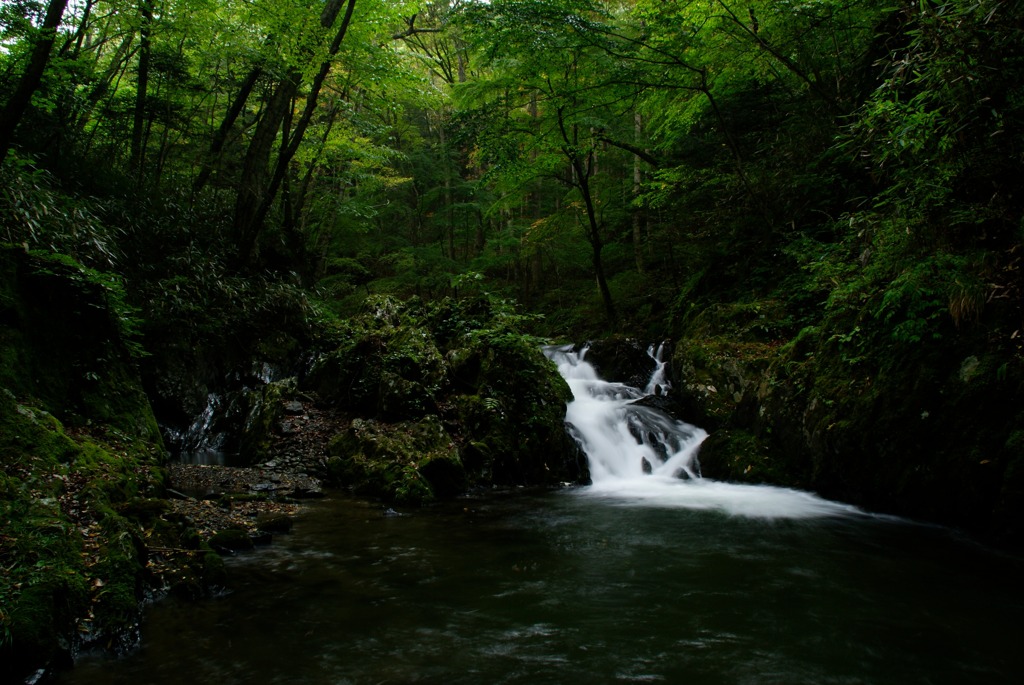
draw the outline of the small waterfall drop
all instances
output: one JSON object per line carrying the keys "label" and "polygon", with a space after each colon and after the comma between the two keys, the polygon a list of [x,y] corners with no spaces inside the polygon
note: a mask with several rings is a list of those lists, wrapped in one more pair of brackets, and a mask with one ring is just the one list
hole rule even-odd
{"label": "small waterfall drop", "polygon": [[580,490],[583,494],[612,498],[621,503],[724,511],[729,514],[759,518],[803,518],[857,514],[862,513],[856,507],[823,499],[812,493],[772,486],[736,484],[701,478],[697,452],[707,433],[702,429],[674,418],[656,407],[644,405],[643,398],[666,392],[670,387],[666,377],[663,345],[647,349],[655,366],[644,390],[620,383],[601,380],[593,366],[585,360],[587,347],[577,352],[573,345],[545,346],[544,353],[556,365],[572,391],[574,399],[567,404],[566,421],[573,436],[588,458],[593,485]]}
{"label": "small waterfall drop", "polygon": [[666,370],[667,362],[664,358],[665,346],[664,342],[655,347],[653,344],[647,349],[647,354],[655,362],[655,368],[644,390],[647,395],[657,395],[666,394],[671,389],[671,385],[666,376]]}
{"label": "small waterfall drop", "polygon": [[[636,403],[649,393],[621,383],[608,382],[599,378],[593,366],[585,361],[586,348],[576,354],[571,346],[545,348],[545,354],[554,361],[573,392],[574,400],[568,404],[566,419],[573,429],[575,438],[589,458],[592,479],[595,483],[642,477],[646,475],[690,479],[699,478],[699,469],[695,461],[696,450],[707,434],[701,429],[677,420],[660,410]],[[665,367],[660,362],[647,387],[653,387]]]}
{"label": "small waterfall drop", "polygon": [[222,465],[226,462],[223,450],[225,435],[214,430],[216,417],[222,409],[223,399],[220,395],[209,392],[205,408],[194,420],[182,436],[180,449],[181,459],[184,463],[208,465]]}

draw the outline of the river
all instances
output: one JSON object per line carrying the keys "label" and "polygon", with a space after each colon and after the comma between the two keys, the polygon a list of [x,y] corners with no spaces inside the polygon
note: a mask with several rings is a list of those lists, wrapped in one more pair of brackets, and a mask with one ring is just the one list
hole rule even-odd
{"label": "river", "polygon": [[677,507],[571,490],[491,494],[394,516],[375,503],[339,496],[310,504],[291,534],[277,537],[272,545],[228,559],[233,588],[221,597],[195,603],[166,600],[148,608],[139,650],[122,659],[88,655],[58,680],[62,685],[219,683],[624,683],[1016,683],[1024,669],[1020,643],[1022,619],[1021,560],[992,552],[947,529],[864,515],[753,519],[716,510]]}
{"label": "river", "polygon": [[560,683],[806,684],[1014,683],[1024,671],[1020,639],[1024,622],[1023,559],[993,551],[952,530],[872,514],[804,492],[782,488],[721,483],[700,478],[697,448],[707,433],[645,405],[643,398],[665,382],[654,375],[646,390],[600,380],[582,352],[568,346],[546,349],[575,392],[566,414],[590,461],[593,486],[550,491],[494,491],[413,511],[393,512],[381,504],[338,495],[309,504],[290,535],[279,536],[272,545],[228,559],[231,591],[198,604],[164,600],[147,611],[140,648],[124,659],[88,655],[58,681],[62,685],[284,684],[461,683],[471,685]]}

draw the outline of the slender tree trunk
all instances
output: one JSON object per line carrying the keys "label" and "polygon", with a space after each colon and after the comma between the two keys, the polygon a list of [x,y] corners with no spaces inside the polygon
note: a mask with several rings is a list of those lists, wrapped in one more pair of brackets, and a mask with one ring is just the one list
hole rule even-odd
{"label": "slender tree trunk", "polygon": [[477,222],[474,240],[474,256],[480,256],[483,252],[486,245],[486,231],[483,213],[477,204],[476,214],[477,218]]}
{"label": "slender tree trunk", "polygon": [[293,70],[278,84],[267,103],[262,117],[257,125],[245,157],[236,202],[234,224],[240,264],[247,264],[252,256],[260,229],[259,221],[267,184],[268,164],[275,139],[298,87],[299,72]]}
{"label": "slender tree trunk", "polygon": [[87,0],[86,4],[82,12],[78,27],[74,35],[70,37],[61,50],[62,57],[67,54],[73,44],[74,48],[71,52],[71,58],[77,59],[83,46],[84,40],[88,30],[91,13],[96,0]]}
{"label": "slender tree trunk", "polygon": [[588,221],[588,238],[592,248],[592,263],[598,287],[609,323],[615,324],[617,318],[617,314],[604,271],[602,255],[603,245],[600,226],[598,220],[589,182],[589,178],[582,174],[579,178],[579,188],[583,197]]}
{"label": "slender tree trunk", "polygon": [[[638,203],[641,189],[642,177],[641,156],[633,154],[633,176],[632,195],[634,203],[632,210],[632,236],[636,268],[639,274],[643,274],[645,270],[643,247],[644,212]],[[637,113],[634,116],[634,123],[635,143],[639,146],[642,132],[643,122],[641,114]]]}
{"label": "slender tree trunk", "polygon": [[56,30],[63,16],[68,0],[50,0],[43,23],[34,39],[27,66],[11,97],[0,112],[0,165],[2,165],[12,145],[15,131],[30,103],[32,96],[38,88],[49,59],[56,36]]}
{"label": "slender tree trunk", "polygon": [[[328,58],[321,65],[311,84],[303,112],[290,135],[287,144],[282,146],[269,183],[265,182],[271,149],[269,145],[256,148],[255,144],[259,133],[259,125],[246,157],[246,164],[243,169],[242,186],[236,206],[235,229],[239,237],[240,259],[244,264],[250,260],[259,234],[287,171],[288,165],[296,153],[316,109],[318,97],[331,66],[330,58],[337,54],[345,37],[357,0],[347,0],[346,11],[338,30],[328,49]],[[344,0],[331,0],[321,15],[321,23],[324,28],[330,27],[334,22]],[[282,85],[288,84],[289,99],[297,93],[300,75],[296,70]],[[264,121],[270,114],[277,123],[284,119],[284,112],[268,112],[264,113]]]}
{"label": "slender tree trunk", "polygon": [[589,181],[593,171],[592,151],[586,159],[581,158],[578,143],[578,133],[574,125],[571,136],[566,128],[562,110],[560,108],[557,112],[557,120],[560,134],[564,142],[562,151],[570,163],[572,175],[570,183],[579,190],[584,203],[587,224],[585,230],[587,239],[592,247],[591,262],[608,321],[613,326],[617,320],[617,314],[604,271],[602,255],[603,245],[601,226]]}
{"label": "slender tree trunk", "polygon": [[443,186],[445,207],[447,248],[449,256],[452,260],[456,261],[455,246],[455,233],[453,217],[453,201],[450,159],[443,123],[440,119],[438,127],[444,175]]}
{"label": "slender tree trunk", "polygon": [[218,129],[213,136],[207,156],[199,173],[193,183],[192,193],[194,202],[195,198],[205,186],[209,179],[230,131],[240,115],[251,93],[263,72],[259,66],[255,66],[249,72],[240,86],[238,91]]}
{"label": "slender tree trunk", "polygon": [[136,177],[137,182],[141,183],[144,158],[144,137],[146,102],[148,87],[151,44],[150,38],[153,19],[153,14],[150,0],[140,0],[139,9],[142,20],[140,31],[140,49],[135,103],[134,107],[129,166]]}
{"label": "slender tree trunk", "polygon": [[135,39],[134,33],[128,32],[123,38],[114,52],[102,77],[94,83],[85,99],[85,103],[75,115],[73,127],[79,134],[84,129],[94,108],[110,90],[112,84],[124,70],[125,66],[134,54],[130,49]]}

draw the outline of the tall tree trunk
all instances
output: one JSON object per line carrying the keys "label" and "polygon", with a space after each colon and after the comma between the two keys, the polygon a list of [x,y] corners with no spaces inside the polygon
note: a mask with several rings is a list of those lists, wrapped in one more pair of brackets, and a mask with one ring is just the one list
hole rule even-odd
{"label": "tall tree trunk", "polygon": [[135,39],[134,33],[128,31],[121,41],[111,57],[102,77],[96,81],[85,98],[85,102],[76,113],[72,126],[77,133],[81,134],[96,106],[110,90],[115,80],[120,78],[119,74],[123,73],[127,64],[134,54],[130,49]]}
{"label": "tall tree trunk", "polygon": [[562,151],[570,163],[572,175],[570,183],[579,190],[584,203],[587,222],[585,229],[586,237],[592,248],[591,261],[601,298],[609,324],[615,325],[617,319],[617,314],[604,271],[602,255],[603,243],[601,226],[589,181],[593,171],[593,151],[589,152],[584,160],[580,155],[577,126],[573,125],[571,135],[566,127],[562,109],[560,107],[557,111],[557,120],[559,131],[564,143]]}
{"label": "tall tree trunk", "polygon": [[43,23],[34,39],[27,66],[11,97],[0,112],[0,165],[2,165],[12,145],[15,131],[30,103],[32,96],[38,88],[49,59],[56,36],[56,30],[63,16],[68,0],[49,0]]}
{"label": "tall tree trunk", "polygon": [[[312,81],[303,112],[287,140],[287,145],[282,145],[269,183],[265,182],[271,149],[270,145],[255,147],[260,125],[247,154],[235,216],[235,228],[239,238],[239,257],[244,264],[251,259],[256,241],[286,173],[289,163],[296,153],[316,109],[318,97],[331,66],[330,58],[337,54],[345,36],[353,13],[356,0],[331,0],[321,14],[321,24],[325,29],[333,25],[342,3],[347,1],[346,11],[338,30],[328,49],[328,59],[321,63],[320,68]],[[289,101],[298,91],[300,73],[295,71],[282,85],[289,84]],[[264,113],[264,119],[272,114],[277,123],[283,121],[285,112]],[[274,136],[271,132],[270,143]]]}
{"label": "tall tree trunk", "polygon": [[[644,210],[638,204],[641,188],[642,178],[641,157],[637,154],[633,154],[633,177],[632,194],[634,205],[632,209],[632,236],[636,269],[639,274],[643,274],[645,270],[643,247]],[[634,119],[635,144],[640,146],[643,124],[642,115],[636,112]]]}
{"label": "tall tree trunk", "polygon": [[266,191],[269,160],[275,139],[298,88],[299,71],[291,71],[276,87],[265,107],[263,115],[257,125],[244,160],[236,201],[234,227],[238,250],[237,256],[240,264],[247,264],[251,259],[260,229],[261,207]]}
{"label": "tall tree trunk", "polygon": [[578,186],[583,197],[588,223],[588,239],[592,247],[592,264],[607,318],[610,324],[614,324],[617,319],[617,314],[604,271],[602,255],[603,245],[600,226],[597,216],[588,177],[584,174],[579,177]]}
{"label": "tall tree trunk", "polygon": [[210,177],[232,127],[240,115],[251,93],[263,72],[260,66],[255,66],[249,72],[239,88],[218,129],[213,136],[207,156],[199,173],[193,183],[192,196],[194,202],[195,198],[205,186]]}
{"label": "tall tree trunk", "polygon": [[[81,18],[77,29],[74,35],[70,37],[62,48],[60,53],[63,58],[69,51],[72,59],[77,59],[82,49],[86,35],[88,31],[91,13],[96,0],[87,0],[85,7],[81,12]],[[73,44],[74,50],[70,49]]]}
{"label": "tall tree trunk", "polygon": [[136,176],[137,183],[141,183],[143,174],[142,169],[144,158],[144,137],[146,102],[148,87],[151,44],[150,38],[153,19],[153,14],[150,0],[140,0],[139,9],[142,20],[140,28],[140,49],[135,103],[134,107],[129,166],[131,170]]}
{"label": "tall tree trunk", "polygon": [[453,216],[453,201],[450,159],[443,121],[439,119],[438,127],[444,173],[443,188],[445,207],[447,247],[449,256],[452,261],[456,261],[455,246],[455,232]]}

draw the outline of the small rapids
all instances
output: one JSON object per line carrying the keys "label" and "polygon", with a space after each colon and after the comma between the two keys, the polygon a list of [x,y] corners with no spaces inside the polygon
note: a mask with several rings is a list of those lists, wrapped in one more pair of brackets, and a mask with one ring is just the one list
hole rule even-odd
{"label": "small rapids", "polygon": [[573,345],[544,347],[544,354],[557,365],[575,398],[567,404],[566,419],[571,433],[588,458],[593,485],[580,490],[580,495],[601,498],[633,506],[651,506],[723,511],[728,514],[756,518],[804,518],[858,514],[857,508],[823,499],[811,493],[771,486],[735,484],[711,480],[701,477],[697,455],[700,445],[707,435],[705,430],[674,418],[659,408],[644,403],[646,398],[669,390],[661,348],[647,352],[655,366],[644,390],[621,383],[602,380],[592,365],[585,360],[587,348],[577,351]]}

